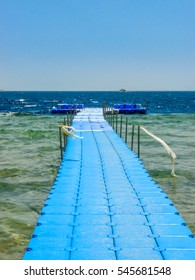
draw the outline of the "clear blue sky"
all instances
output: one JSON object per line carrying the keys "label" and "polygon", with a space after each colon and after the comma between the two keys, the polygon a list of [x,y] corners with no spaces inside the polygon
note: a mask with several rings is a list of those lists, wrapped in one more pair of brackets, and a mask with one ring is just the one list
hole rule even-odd
{"label": "clear blue sky", "polygon": [[129,90],[195,90],[195,0],[0,0],[0,89],[7,90],[118,90],[123,87]]}

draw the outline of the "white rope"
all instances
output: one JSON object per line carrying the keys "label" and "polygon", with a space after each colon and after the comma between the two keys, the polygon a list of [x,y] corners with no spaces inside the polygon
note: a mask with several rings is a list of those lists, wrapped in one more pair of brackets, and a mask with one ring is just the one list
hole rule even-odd
{"label": "white rope", "polygon": [[64,125],[60,124],[62,125],[58,125],[58,127],[60,127],[65,135],[68,136],[73,137],[71,138],[76,138],[83,139],[83,137],[81,137],[75,134],[75,129],[72,127]]}
{"label": "white rope", "polygon": [[175,163],[176,155],[170,147],[160,138],[156,136],[152,133],[146,129],[142,126],[140,126],[140,127],[143,131],[149,135],[157,141],[161,143],[166,150],[170,156],[172,161],[172,168],[171,175],[176,176],[175,173]]}

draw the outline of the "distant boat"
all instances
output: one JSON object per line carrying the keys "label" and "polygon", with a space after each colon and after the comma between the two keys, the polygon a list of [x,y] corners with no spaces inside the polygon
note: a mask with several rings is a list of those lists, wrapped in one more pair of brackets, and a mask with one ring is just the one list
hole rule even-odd
{"label": "distant boat", "polygon": [[136,104],[130,103],[132,104],[114,104],[114,110],[118,110],[118,113],[121,114],[146,114],[147,112],[147,108],[142,106],[141,104]]}
{"label": "distant boat", "polygon": [[74,113],[74,114],[79,112],[84,109],[84,105],[82,104],[66,104],[62,103],[64,104],[57,104],[57,105],[52,107],[51,112],[53,114],[65,114]]}
{"label": "distant boat", "polygon": [[123,88],[118,91],[120,92],[126,92],[126,89],[123,89]]}

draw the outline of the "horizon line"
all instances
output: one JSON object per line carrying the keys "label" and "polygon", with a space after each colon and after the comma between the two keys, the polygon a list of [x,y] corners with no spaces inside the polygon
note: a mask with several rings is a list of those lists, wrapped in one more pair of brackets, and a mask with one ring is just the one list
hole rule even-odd
{"label": "horizon line", "polygon": [[32,89],[26,90],[14,90],[8,89],[6,90],[0,89],[0,93],[5,92],[24,92],[117,92],[121,93],[132,92],[194,92],[195,90],[175,90],[159,90],[127,90],[123,91],[119,90],[81,90],[83,89],[79,90],[44,90],[39,89],[33,90]]}

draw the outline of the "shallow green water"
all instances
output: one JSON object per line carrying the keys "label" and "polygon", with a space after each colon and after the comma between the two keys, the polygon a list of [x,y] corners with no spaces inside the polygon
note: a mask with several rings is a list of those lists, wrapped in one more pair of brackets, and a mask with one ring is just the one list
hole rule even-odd
{"label": "shallow green water", "polygon": [[1,158],[0,167],[0,259],[20,259],[28,242],[40,211],[51,187],[53,183],[60,161],[58,131],[57,123],[62,121],[63,117],[42,116],[1,116],[0,122],[1,132],[1,137],[0,144],[1,150],[0,154]]}
{"label": "shallow green water", "polygon": [[[41,209],[55,178],[60,162],[59,141],[57,124],[63,121],[63,116],[36,115],[18,116],[11,116],[1,115],[0,122],[0,130],[1,134],[0,143],[0,155],[1,159],[0,164],[0,259],[21,259],[23,255],[32,233]],[[152,114],[137,116],[138,115],[129,116],[129,123],[142,125],[169,144],[177,156],[175,170],[177,177],[171,177],[171,161],[167,153],[161,145],[148,136],[143,132],[141,132],[141,157],[146,168],[157,183],[164,189],[184,218],[191,230],[195,233],[195,174],[194,170],[195,162],[194,154],[195,148],[194,139],[195,133],[194,129],[195,119],[195,114]],[[136,153],[136,135],[134,146]],[[130,128],[129,130],[129,142],[131,137]]]}
{"label": "shallow green water", "polygon": [[[163,189],[174,203],[176,207],[185,220],[192,231],[195,235],[195,144],[194,140],[195,134],[195,114],[150,114],[152,115],[136,116],[129,116],[129,123],[141,125],[163,140],[170,146],[177,156],[175,163],[175,177],[171,176],[172,162],[167,152],[161,144],[149,136],[143,131],[141,129],[141,145],[140,156],[146,168],[152,177]],[[137,129],[135,129],[134,146],[134,150],[137,154]],[[131,146],[131,129],[129,127],[128,141]]]}

